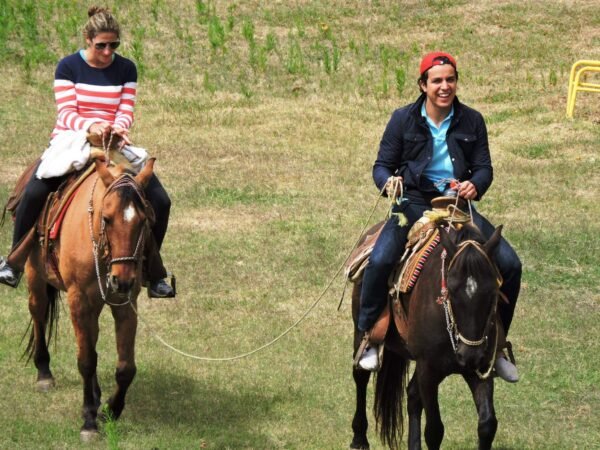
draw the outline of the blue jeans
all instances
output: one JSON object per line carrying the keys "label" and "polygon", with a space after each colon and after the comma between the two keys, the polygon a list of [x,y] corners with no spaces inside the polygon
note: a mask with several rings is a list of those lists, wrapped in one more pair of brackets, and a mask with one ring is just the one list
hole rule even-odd
{"label": "blue jeans", "polygon": [[[408,224],[404,226],[399,226],[397,216],[392,216],[385,224],[371,254],[363,276],[361,295],[361,304],[358,322],[358,329],[364,332],[372,328],[385,306],[388,298],[388,280],[396,264],[404,253],[408,232],[413,223],[420,218],[425,210],[431,209],[431,205],[411,200],[404,207],[404,213],[408,220]],[[504,280],[501,290],[510,303],[499,302],[499,312],[504,328],[507,334],[511,323],[519,292],[522,269],[520,260],[515,252],[505,239],[502,237],[493,258]],[[483,233],[486,239],[490,238],[495,229],[490,222],[473,209],[473,220]]]}

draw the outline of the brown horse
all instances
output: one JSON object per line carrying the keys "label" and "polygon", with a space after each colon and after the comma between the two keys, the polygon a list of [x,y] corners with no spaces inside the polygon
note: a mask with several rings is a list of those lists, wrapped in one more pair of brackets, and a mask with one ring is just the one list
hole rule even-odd
{"label": "brown horse", "polygon": [[44,392],[54,386],[54,379],[50,369],[48,346],[57,317],[57,300],[59,290],[65,290],[77,342],[77,363],[83,382],[83,425],[81,431],[81,440],[88,440],[98,434],[97,416],[101,401],[101,392],[97,377],[97,354],[95,349],[99,332],[98,318],[105,304],[109,305],[115,321],[118,361],[115,375],[117,386],[114,393],[107,402],[108,414],[117,419],[123,411],[126,392],[136,373],[134,352],[137,318],[134,310],[141,283],[141,262],[144,244],[148,231],[149,210],[142,190],[152,175],[154,162],[153,158],[135,178],[120,167],[108,169],[103,162],[96,160],[96,171],[82,183],[65,215],[58,240],[54,243],[59,263],[60,283],[49,277],[41,246],[36,244],[30,254],[25,269],[29,292],[29,307],[33,325],[28,348],[38,371],[37,387]]}
{"label": "brown horse", "polygon": [[[449,374],[460,374],[466,381],[472,393],[478,413],[479,449],[490,449],[498,426],[493,401],[493,377],[489,375],[494,361],[498,335],[495,315],[499,294],[499,274],[492,257],[501,235],[501,227],[497,228],[491,238],[486,242],[477,228],[465,225],[460,231],[440,229],[442,245],[435,247],[411,292],[401,296],[401,303],[407,313],[407,334],[401,337],[393,324],[388,330],[381,369],[376,380],[374,413],[382,441],[391,448],[397,448],[403,435],[403,400],[410,360],[416,361],[414,373],[407,387],[408,433],[408,449],[421,449],[421,416],[424,409],[426,421],[424,436],[428,449],[439,449],[443,438],[444,427],[441,419],[438,398],[438,386]],[[350,447],[356,449],[368,449],[366,406],[366,394],[370,373],[355,367],[353,374],[356,386],[356,410],[352,424],[354,437]],[[357,283],[353,291],[353,314],[355,326],[355,354],[361,339],[356,324],[360,302],[361,285]]]}

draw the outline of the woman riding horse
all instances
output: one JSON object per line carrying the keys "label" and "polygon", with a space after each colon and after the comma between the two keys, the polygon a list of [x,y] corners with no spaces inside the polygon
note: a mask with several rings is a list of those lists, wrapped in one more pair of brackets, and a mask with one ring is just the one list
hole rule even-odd
{"label": "woman riding horse", "polygon": [[[385,225],[377,240],[364,273],[358,328],[366,336],[387,304],[388,295],[388,277],[404,251],[409,229],[430,207],[431,200],[442,195],[449,187],[449,180],[459,180],[457,195],[466,200],[480,200],[492,183],[493,174],[486,127],[481,114],[461,103],[456,96],[458,73],[455,59],[447,53],[433,52],[424,56],[421,62],[418,83],[421,95],[416,102],[394,111],[381,140],[379,152],[373,168],[373,177],[378,188],[390,196],[399,194],[393,191],[400,183],[404,183],[404,195],[394,207],[392,216]],[[521,261],[505,239],[501,240],[494,257],[503,279],[501,290],[508,302],[500,305],[499,312],[505,332],[508,333],[520,289]],[[518,381],[518,369],[505,357],[504,352],[499,352],[495,368],[498,375],[508,382]],[[358,364],[365,370],[377,370],[379,365],[377,345],[367,346]],[[495,228],[480,214],[473,209],[473,221],[488,239]]]}
{"label": "woman riding horse", "polygon": [[[134,63],[114,52],[120,46],[120,26],[108,9],[92,6],[88,12],[89,18],[82,31],[88,47],[64,58],[58,64],[55,75],[54,90],[57,108],[57,121],[50,137],[55,143],[71,134],[87,130],[91,134],[101,137],[102,142],[109,142],[113,135],[120,139],[123,145],[130,144],[129,129],[133,123],[137,84],[137,71]],[[36,222],[49,194],[57,189],[63,180],[63,176],[47,176],[39,170],[30,177],[16,211],[11,254],[19,246]],[[144,192],[155,212],[155,222],[151,229],[159,251],[167,230],[171,201],[156,175],[152,175]],[[148,281],[148,296],[157,298],[174,297],[176,292],[163,279],[168,275],[163,266],[153,273]],[[6,260],[0,261],[0,283],[16,288],[23,272],[23,265],[13,262],[10,253]]]}

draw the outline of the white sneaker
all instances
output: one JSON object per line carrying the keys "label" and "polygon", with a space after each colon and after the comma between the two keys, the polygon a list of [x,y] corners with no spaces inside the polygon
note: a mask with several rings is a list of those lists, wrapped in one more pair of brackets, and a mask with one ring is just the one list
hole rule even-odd
{"label": "white sneaker", "polygon": [[379,354],[379,349],[377,345],[373,345],[365,348],[365,349],[358,363],[359,367],[365,370],[373,372],[379,370],[379,359],[378,352]]}
{"label": "white sneaker", "polygon": [[514,364],[503,356],[499,356],[496,360],[495,365],[495,369],[498,376],[504,380],[508,382],[513,383],[519,381],[519,376],[517,368]]}

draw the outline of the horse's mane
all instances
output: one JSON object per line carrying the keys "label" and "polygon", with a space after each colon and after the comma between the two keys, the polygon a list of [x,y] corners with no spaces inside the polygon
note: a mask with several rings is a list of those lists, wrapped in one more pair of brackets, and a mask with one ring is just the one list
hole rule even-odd
{"label": "horse's mane", "polygon": [[[134,187],[128,184],[125,184],[114,190],[120,200],[120,206],[125,207],[129,203],[133,202],[135,206],[142,210],[146,208],[143,200],[138,193]],[[117,170],[115,174],[114,174],[117,178],[124,175],[135,176],[134,172],[122,166],[117,166]]]}
{"label": "horse's mane", "polygon": [[454,241],[457,245],[466,240],[474,240],[480,243],[484,243],[485,239],[479,228],[466,222],[460,229],[456,230]]}
{"label": "horse's mane", "polygon": [[135,189],[131,186],[125,186],[115,190],[119,199],[121,203],[120,206],[125,207],[128,203],[133,202],[138,209],[144,210],[145,206],[142,199],[138,194]]}
{"label": "horse's mane", "polygon": [[[485,268],[489,266],[485,257],[481,252],[470,246],[467,248],[457,257],[454,266],[460,271],[459,273],[464,274],[481,273]],[[462,242],[469,240],[475,241],[481,244],[485,243],[485,239],[481,231],[475,225],[465,224],[458,231],[457,229],[453,240],[457,246]]]}

